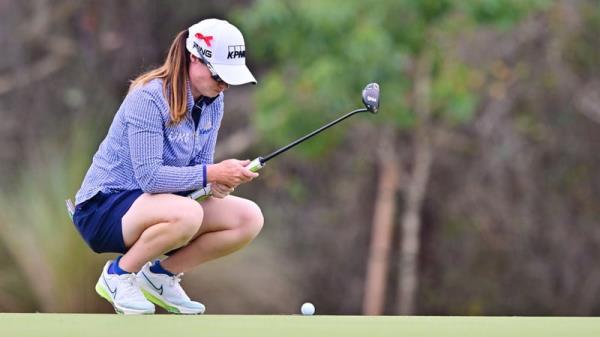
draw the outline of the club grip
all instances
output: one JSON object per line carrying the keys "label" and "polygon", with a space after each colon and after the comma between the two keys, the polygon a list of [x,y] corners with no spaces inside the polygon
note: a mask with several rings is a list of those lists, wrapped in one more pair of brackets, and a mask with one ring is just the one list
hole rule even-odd
{"label": "club grip", "polygon": [[[211,188],[211,184],[209,184],[205,187],[197,190],[189,194],[188,197],[195,200],[202,201],[208,198],[212,193]],[[264,165],[262,161],[262,157],[258,157],[253,160],[246,166],[250,171],[254,172],[258,171],[264,167]]]}
{"label": "club grip", "polygon": [[253,172],[257,172],[258,171],[264,167],[264,163],[262,161],[262,157],[257,157],[249,163],[246,167],[247,168],[251,171]]}
{"label": "club grip", "polygon": [[209,184],[205,187],[197,190],[189,194],[188,197],[192,199],[199,200],[204,200],[209,197],[212,193],[211,188],[211,184]]}

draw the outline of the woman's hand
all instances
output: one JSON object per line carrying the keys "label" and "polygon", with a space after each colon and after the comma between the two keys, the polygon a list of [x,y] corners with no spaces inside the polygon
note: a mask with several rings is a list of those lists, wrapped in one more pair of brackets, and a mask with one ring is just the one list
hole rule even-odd
{"label": "woman's hand", "polygon": [[229,188],[234,188],[243,183],[248,182],[257,177],[258,177],[258,173],[253,172],[246,168],[246,165],[250,164],[251,160],[245,160],[229,159],[212,165],[208,165],[207,170],[207,178],[209,182],[224,185]]}
{"label": "woman's hand", "polygon": [[234,191],[234,188],[230,188],[224,185],[217,183],[212,183],[211,188],[212,196],[221,199],[227,196]]}

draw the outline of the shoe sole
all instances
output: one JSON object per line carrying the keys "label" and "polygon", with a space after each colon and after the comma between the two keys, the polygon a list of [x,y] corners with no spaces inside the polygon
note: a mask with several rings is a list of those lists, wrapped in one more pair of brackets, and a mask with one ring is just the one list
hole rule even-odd
{"label": "shoe sole", "polygon": [[159,306],[169,312],[175,314],[180,314],[189,315],[202,314],[204,313],[204,309],[201,311],[194,311],[188,308],[178,306],[170,304],[159,298],[159,295],[155,294],[151,291],[146,289],[142,286],[140,288],[144,296],[151,302]]}
{"label": "shoe sole", "polygon": [[98,294],[100,296],[109,302],[113,307],[116,313],[125,315],[154,314],[155,310],[149,311],[150,310],[131,309],[122,307],[115,303],[110,295],[106,289],[100,281],[98,281],[95,287],[95,290]]}

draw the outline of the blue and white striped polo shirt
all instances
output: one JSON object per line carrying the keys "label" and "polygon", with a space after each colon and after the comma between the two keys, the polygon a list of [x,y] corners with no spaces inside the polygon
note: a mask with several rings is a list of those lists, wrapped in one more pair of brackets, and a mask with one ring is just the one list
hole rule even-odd
{"label": "blue and white striped polo shirt", "polygon": [[119,191],[140,189],[148,193],[170,193],[193,190],[206,186],[206,164],[212,164],[217,136],[223,115],[223,93],[207,105],[203,103],[202,111],[197,129],[195,127],[191,112],[194,107],[194,101],[188,84],[187,114],[181,122],[175,125],[170,123],[170,117],[168,103],[163,95],[162,80],[155,79],[140,87],[134,89],[127,95],[117,112],[106,136],[95,155],[81,187],[76,196],[76,204],[86,201],[99,192],[108,193]]}

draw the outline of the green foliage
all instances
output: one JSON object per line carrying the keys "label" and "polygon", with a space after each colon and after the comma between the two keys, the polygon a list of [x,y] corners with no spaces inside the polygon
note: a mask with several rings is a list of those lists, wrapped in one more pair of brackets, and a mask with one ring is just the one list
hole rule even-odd
{"label": "green foliage", "polygon": [[456,60],[452,60],[449,56],[438,55],[437,65],[434,69],[434,76],[436,80],[432,82],[432,90],[431,97],[433,113],[438,116],[447,120],[452,123],[464,123],[470,121],[473,115],[477,101],[477,97],[475,93],[481,80],[477,72],[469,68]]}
{"label": "green foliage", "polygon": [[477,1],[467,1],[463,3],[463,8],[476,22],[486,24],[494,24],[502,28],[509,28],[532,10],[541,8],[551,3],[549,0],[479,0]]}
{"label": "green foliage", "polygon": [[28,305],[43,311],[67,311],[72,310],[79,305],[81,291],[76,291],[78,284],[74,284],[75,280],[83,280],[96,273],[96,269],[90,273],[89,262],[93,255],[78,234],[66,211],[64,200],[74,195],[90,162],[91,140],[96,138],[82,131],[93,128],[74,127],[70,137],[63,143],[46,143],[37,150],[31,150],[33,160],[24,165],[19,177],[12,186],[1,186],[0,191],[0,245],[4,246],[10,256],[10,262],[19,273],[27,288],[27,298],[22,301],[23,308],[12,308],[16,310],[29,311]]}
{"label": "green foliage", "polygon": [[[433,55],[431,69],[431,105],[436,116],[452,123],[464,123],[470,120],[477,103],[476,94],[477,80],[482,77],[454,56],[454,44],[463,33],[478,29],[478,25],[490,23],[504,25],[515,22],[533,8],[547,2],[542,0],[519,1],[515,0],[491,0],[468,2],[448,0],[383,0],[372,2],[333,0],[326,1],[318,0],[292,1],[259,0],[252,6],[236,14],[236,21],[246,36],[250,58],[259,58],[270,71],[259,80],[257,107],[255,122],[267,142],[273,145],[286,143],[295,136],[304,134],[345,112],[361,106],[360,91],[368,82],[378,82],[381,86],[381,114],[368,122],[392,124],[400,128],[411,127],[415,121],[411,99],[414,89],[414,61],[425,53]],[[347,126],[335,129],[323,135],[318,142],[312,142],[299,148],[308,154],[319,155],[339,140]]]}

